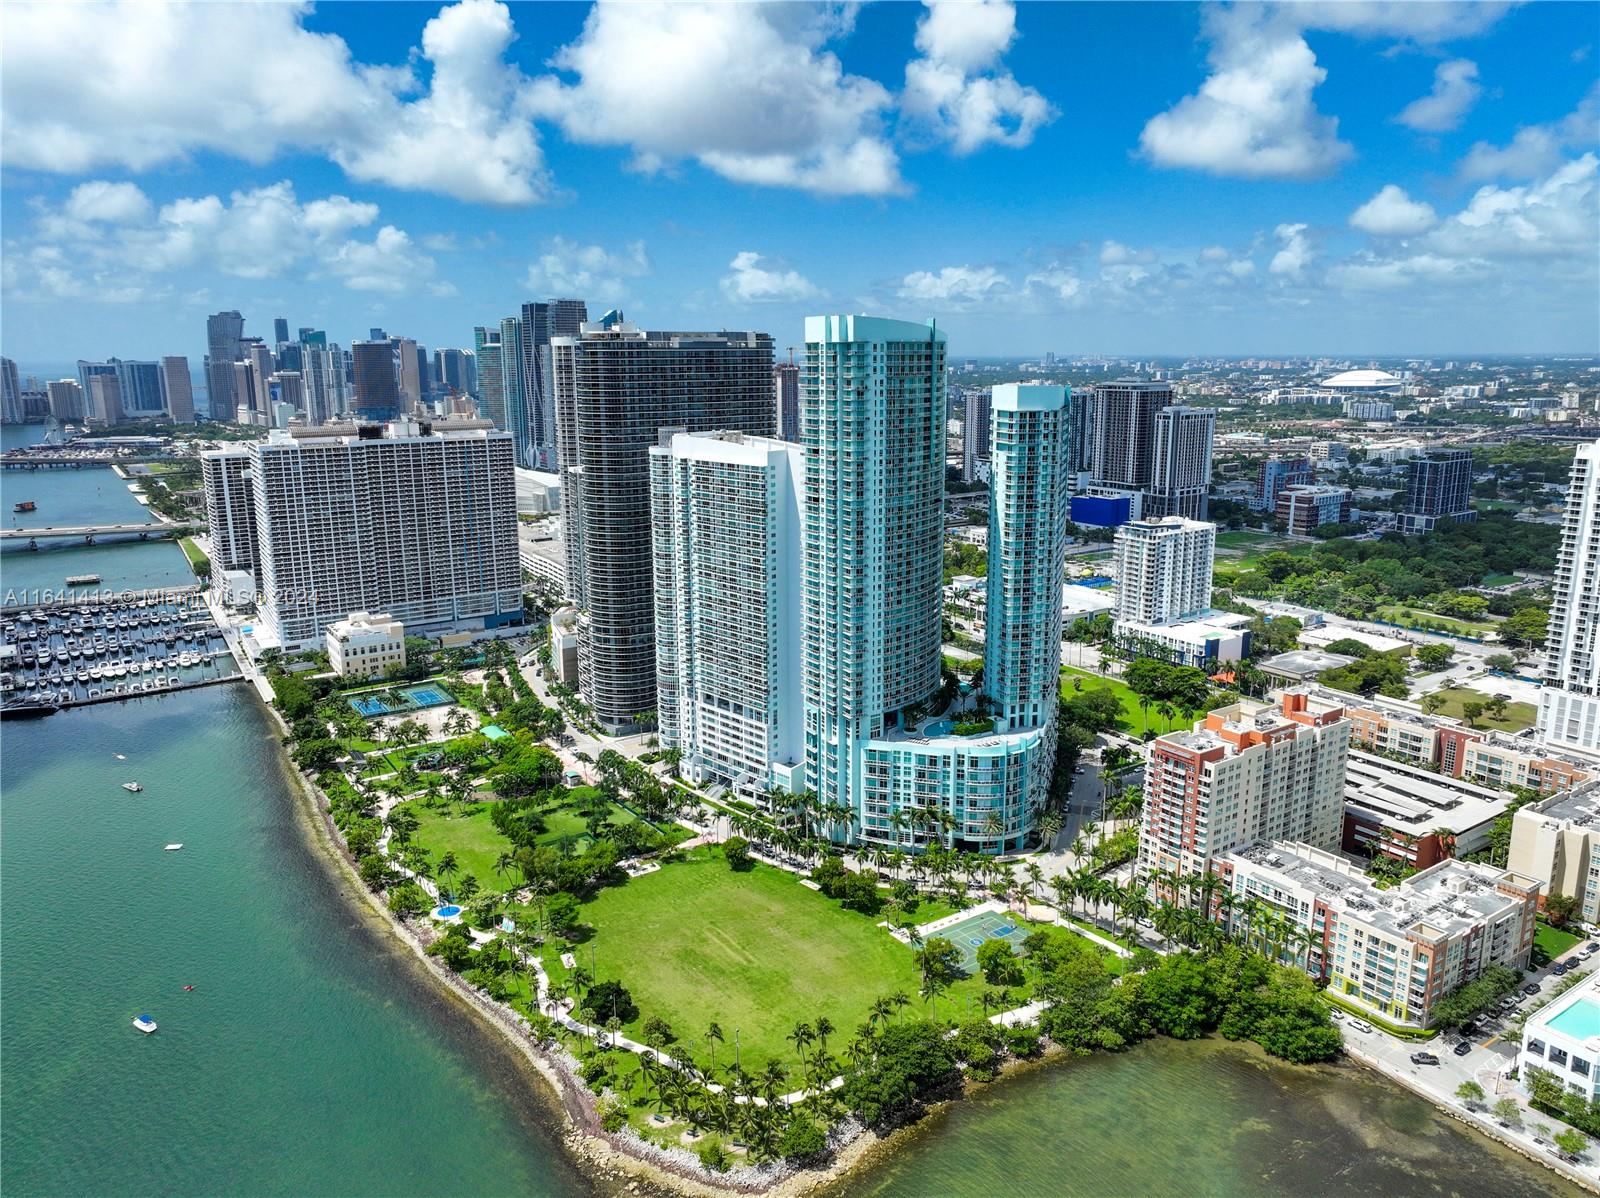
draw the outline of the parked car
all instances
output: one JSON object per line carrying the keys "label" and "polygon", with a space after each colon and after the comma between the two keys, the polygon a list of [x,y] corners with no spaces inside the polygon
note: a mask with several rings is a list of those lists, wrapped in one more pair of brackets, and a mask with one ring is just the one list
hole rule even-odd
{"label": "parked car", "polygon": [[1472,1048],[1470,1041],[1465,1040],[1461,1040],[1454,1046],[1453,1051],[1454,1055],[1460,1056],[1464,1056],[1469,1054]]}
{"label": "parked car", "polygon": [[1371,1024],[1363,1020],[1357,1019],[1350,1020],[1350,1026],[1355,1030],[1362,1033],[1373,1033],[1375,1030]]}
{"label": "parked car", "polygon": [[1420,1065],[1437,1065],[1440,1063],[1438,1057],[1431,1053],[1419,1051],[1410,1054],[1410,1059],[1413,1064]]}
{"label": "parked car", "polygon": [[1536,981],[1522,987],[1522,993],[1530,997],[1537,995],[1541,990],[1541,984]]}
{"label": "parked car", "polygon": [[1331,1019],[1336,1022],[1343,1022],[1346,1018],[1343,1012],[1335,1008],[1330,1010],[1329,1014]]}
{"label": "parked car", "polygon": [[1551,973],[1555,976],[1562,976],[1568,971],[1570,967],[1567,963],[1562,962],[1558,962],[1551,968]]}
{"label": "parked car", "polygon": [[1591,955],[1600,950],[1600,942],[1591,941],[1584,946],[1581,953],[1586,956]]}

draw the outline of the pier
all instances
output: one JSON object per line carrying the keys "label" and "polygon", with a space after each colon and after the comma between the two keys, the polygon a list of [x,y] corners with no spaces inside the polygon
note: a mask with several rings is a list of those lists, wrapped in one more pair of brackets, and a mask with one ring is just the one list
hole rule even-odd
{"label": "pier", "polygon": [[85,545],[93,545],[99,537],[122,536],[136,536],[142,540],[157,537],[175,536],[202,528],[202,524],[191,521],[159,521],[153,522],[7,528],[0,529],[0,540],[26,540],[30,549],[36,549],[40,539],[82,539]]}
{"label": "pier", "polygon": [[55,454],[45,455],[9,453],[0,456],[0,468],[11,470],[33,470],[55,468],[78,469],[119,465],[146,464],[179,460],[170,454],[105,457],[88,455]]}
{"label": "pier", "polygon": [[105,692],[62,700],[58,698],[45,703],[27,701],[9,702],[0,707],[0,717],[9,718],[47,715],[57,711],[103,703],[151,697],[204,687],[246,681],[244,674],[236,673],[178,682],[152,688],[109,693]]}

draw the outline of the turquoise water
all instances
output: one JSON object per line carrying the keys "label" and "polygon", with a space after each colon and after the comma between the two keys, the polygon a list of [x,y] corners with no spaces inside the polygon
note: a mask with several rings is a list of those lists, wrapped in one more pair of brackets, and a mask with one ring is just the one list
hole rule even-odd
{"label": "turquoise water", "polygon": [[1577,1040],[1600,1036],[1600,1002],[1588,995],[1576,1000],[1548,1021],[1548,1027]]}
{"label": "turquoise water", "polygon": [[[0,900],[5,912],[4,969],[0,976],[0,1143],[6,1195],[579,1195],[593,1193],[559,1148],[555,1117],[504,1048],[417,974],[416,962],[350,908],[299,826],[268,721],[243,686],[228,686],[73,711],[3,726]],[[129,1023],[140,1012],[157,1019],[159,1032],[141,1036]],[[120,785],[135,779],[145,791],[131,796]]]}
{"label": "turquoise water", "polygon": [[1353,1067],[1296,1068],[1271,1062],[1254,1050],[1220,1041],[1160,1041],[1124,1054],[1107,1054],[1047,1066],[995,1085],[925,1121],[902,1152],[827,1191],[831,1198],[1259,1198],[1449,1196],[1512,1198],[1582,1194],[1557,1176],[1459,1127],[1430,1105]]}
{"label": "turquoise water", "polygon": [[[66,577],[99,573],[103,582],[89,587],[70,588],[71,594],[97,590],[148,589],[193,585],[194,577],[179,546],[172,540],[145,542],[119,539],[90,547],[71,542],[45,542],[42,548],[30,551],[24,542],[7,542],[0,550],[0,593],[0,603],[40,603],[39,592],[64,592]],[[107,468],[88,468],[80,470],[0,471],[0,514],[15,528],[120,522],[145,522],[155,517],[128,492],[127,483]],[[31,500],[39,506],[33,513],[13,513],[12,506],[20,500]],[[40,426],[13,426],[6,431],[33,430]]]}

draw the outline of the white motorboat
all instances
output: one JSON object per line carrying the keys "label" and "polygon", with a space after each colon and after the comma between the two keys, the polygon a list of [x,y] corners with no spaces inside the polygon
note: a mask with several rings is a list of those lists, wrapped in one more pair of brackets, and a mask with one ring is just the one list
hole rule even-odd
{"label": "white motorboat", "polygon": [[147,1035],[155,1033],[158,1029],[158,1024],[148,1015],[142,1014],[133,1018],[132,1023],[135,1029]]}
{"label": "white motorboat", "polygon": [[123,789],[132,793],[138,793],[143,791],[143,786],[136,781],[130,781],[122,784]]}

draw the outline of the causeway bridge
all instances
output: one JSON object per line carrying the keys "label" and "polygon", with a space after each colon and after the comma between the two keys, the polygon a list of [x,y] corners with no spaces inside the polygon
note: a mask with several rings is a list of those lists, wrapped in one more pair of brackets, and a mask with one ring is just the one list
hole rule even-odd
{"label": "causeway bridge", "polygon": [[25,540],[31,548],[37,548],[38,541],[49,539],[81,539],[87,545],[94,545],[97,538],[115,536],[136,536],[143,540],[155,537],[178,535],[198,529],[204,525],[190,521],[161,521],[155,522],[94,524],[88,525],[0,528],[0,541]]}

